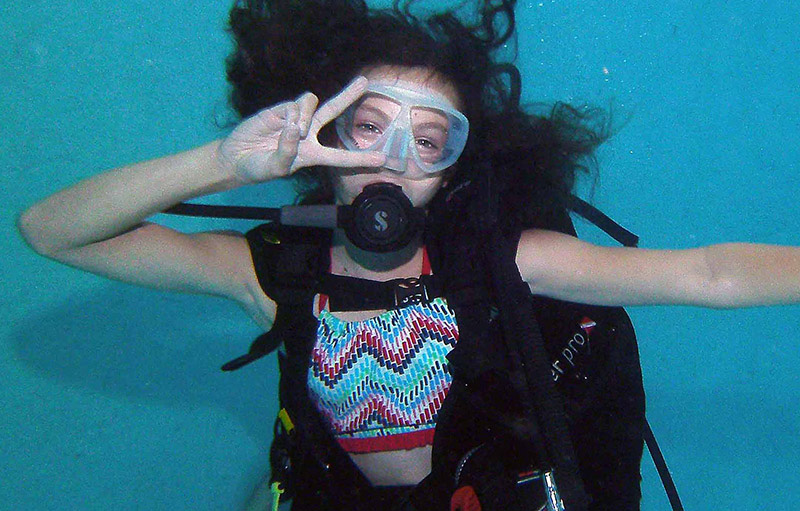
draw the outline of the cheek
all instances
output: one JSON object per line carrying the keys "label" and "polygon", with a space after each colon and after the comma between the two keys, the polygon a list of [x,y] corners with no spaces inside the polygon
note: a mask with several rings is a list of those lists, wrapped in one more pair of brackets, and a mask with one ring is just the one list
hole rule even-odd
{"label": "cheek", "polygon": [[352,183],[353,177],[343,173],[335,172],[331,177],[331,182],[333,190],[335,202],[338,204],[350,204],[359,191],[354,191],[356,186]]}
{"label": "cheek", "polygon": [[441,188],[443,185],[443,179],[438,177],[416,183],[407,189],[406,193],[414,206],[421,207],[426,206]]}

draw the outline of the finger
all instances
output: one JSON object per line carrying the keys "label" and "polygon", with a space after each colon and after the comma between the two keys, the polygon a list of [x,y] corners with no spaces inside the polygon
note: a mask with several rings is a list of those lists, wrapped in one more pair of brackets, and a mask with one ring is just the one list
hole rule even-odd
{"label": "finger", "polygon": [[282,129],[286,123],[286,110],[289,103],[282,103],[261,110],[243,122],[248,122],[255,121],[257,126],[260,126],[268,130],[274,131]]}
{"label": "finger", "polygon": [[362,96],[367,87],[368,81],[365,77],[360,76],[355,79],[338,94],[323,104],[317,111],[312,120],[312,128],[316,132],[331,121],[337,117],[349,106]]}
{"label": "finger", "polygon": [[288,174],[297,156],[300,137],[300,130],[296,123],[288,126],[282,131],[278,141],[278,147],[270,158],[271,165],[283,175]]}
{"label": "finger", "polygon": [[299,97],[296,102],[299,107],[299,116],[298,125],[300,129],[300,134],[301,138],[305,138],[308,134],[313,116],[317,108],[319,100],[313,93],[307,92]]}
{"label": "finger", "polygon": [[294,101],[286,105],[286,111],[285,124],[287,128],[293,126],[298,126],[298,122],[300,117],[300,108]]}
{"label": "finger", "polygon": [[245,121],[243,121],[251,126],[256,127],[257,133],[267,136],[283,131],[288,124],[292,116],[291,112],[294,102],[283,102],[261,110]]}
{"label": "finger", "polygon": [[386,156],[380,152],[358,152],[340,149],[329,148],[321,146],[315,155],[313,165],[322,165],[347,168],[358,167],[380,167],[384,165],[386,161]]}

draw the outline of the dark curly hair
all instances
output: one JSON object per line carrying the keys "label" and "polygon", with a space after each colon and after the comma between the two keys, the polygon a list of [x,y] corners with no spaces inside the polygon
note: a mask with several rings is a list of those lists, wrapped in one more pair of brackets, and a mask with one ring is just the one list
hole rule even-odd
{"label": "dark curly hair", "polygon": [[[515,0],[475,0],[475,20],[467,24],[452,10],[421,18],[412,13],[415,0],[396,0],[392,9],[376,10],[368,8],[364,0],[238,0],[230,14],[230,28],[236,46],[227,63],[227,76],[232,85],[231,102],[242,118],[272,104],[291,99],[310,89],[324,101],[338,92],[363,68],[380,64],[428,68],[453,83],[462,99],[463,111],[470,121],[470,134],[466,148],[449,183],[450,190],[474,176],[491,175],[495,193],[503,198],[500,205],[506,217],[534,226],[552,210],[563,208],[565,196],[573,189],[578,172],[595,172],[594,149],[608,137],[608,120],[601,110],[574,107],[561,103],[529,113],[520,105],[521,79],[515,64],[495,62],[495,52],[515,36]],[[299,182],[305,203],[332,201],[330,182],[318,168],[301,173]]]}

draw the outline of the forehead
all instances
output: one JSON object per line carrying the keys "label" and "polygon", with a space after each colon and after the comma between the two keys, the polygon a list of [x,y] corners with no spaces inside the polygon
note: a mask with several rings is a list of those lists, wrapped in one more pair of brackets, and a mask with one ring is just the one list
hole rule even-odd
{"label": "forehead", "polygon": [[461,109],[461,101],[455,86],[446,78],[427,68],[391,66],[377,66],[363,69],[361,73],[373,83],[384,85],[393,85],[433,95],[445,100],[456,109]]}

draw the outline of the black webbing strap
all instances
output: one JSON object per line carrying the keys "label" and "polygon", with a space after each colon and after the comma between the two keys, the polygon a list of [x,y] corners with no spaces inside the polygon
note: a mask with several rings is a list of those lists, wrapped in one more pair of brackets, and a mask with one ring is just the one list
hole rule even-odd
{"label": "black webbing strap", "polygon": [[236,370],[275,351],[284,341],[288,334],[294,330],[296,313],[292,310],[290,305],[278,306],[272,329],[258,336],[251,345],[247,354],[238,357],[224,364],[220,369],[226,372]]}
{"label": "black webbing strap", "polygon": [[625,247],[634,247],[638,245],[638,237],[620,225],[596,208],[582,199],[573,195],[569,195],[567,201],[568,208],[584,218],[602,230]]}
{"label": "black webbing strap", "polygon": [[525,386],[530,390],[523,395],[526,412],[533,414],[530,422],[538,422],[547,444],[546,449],[553,464],[557,484],[566,508],[571,511],[586,511],[590,502],[579,474],[577,457],[570,438],[563,402],[552,378],[548,356],[538,323],[522,305],[530,300],[530,288],[522,281],[514,256],[518,243],[512,243],[498,234],[486,245],[494,248],[486,251],[504,330],[506,341],[509,345],[510,356],[516,359],[516,370],[521,371]]}
{"label": "black webbing strap", "polygon": [[649,423],[645,418],[644,437],[645,441],[668,497],[670,503],[674,511],[682,511],[684,510],[673,479],[669,471],[662,453]]}
{"label": "black webbing strap", "polygon": [[417,278],[402,278],[385,281],[375,281],[326,273],[320,277],[318,291],[329,296],[330,311],[355,311],[399,308],[414,303],[426,303],[435,298],[441,296],[441,289],[436,280],[430,275],[423,275]]}

